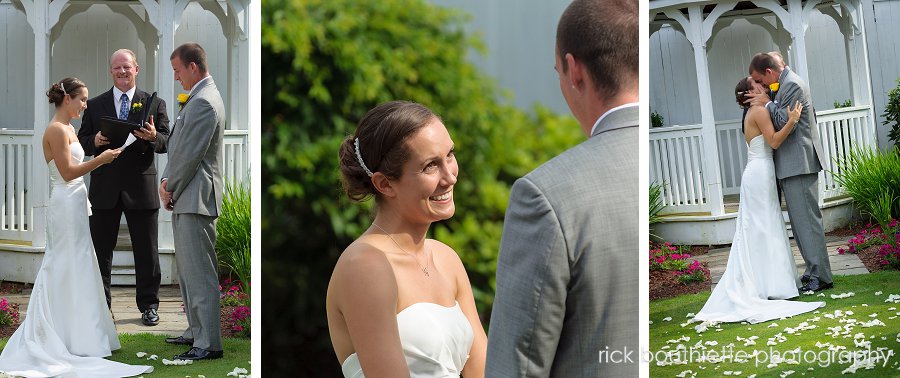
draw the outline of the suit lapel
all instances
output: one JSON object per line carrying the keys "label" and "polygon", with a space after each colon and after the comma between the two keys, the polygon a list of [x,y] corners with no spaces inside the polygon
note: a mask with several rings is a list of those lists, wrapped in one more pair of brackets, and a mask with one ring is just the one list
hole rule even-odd
{"label": "suit lapel", "polygon": [[116,117],[118,113],[115,107],[115,102],[113,96],[113,92],[112,88],[100,96],[102,96],[100,103],[101,109],[100,114],[102,115]]}

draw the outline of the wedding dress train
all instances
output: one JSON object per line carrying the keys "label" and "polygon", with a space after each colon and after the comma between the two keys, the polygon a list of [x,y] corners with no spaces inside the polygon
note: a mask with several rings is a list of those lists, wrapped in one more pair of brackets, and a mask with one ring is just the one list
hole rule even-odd
{"label": "wedding dress train", "polygon": [[[152,367],[128,365],[102,358],[111,355],[111,351],[121,348],[107,304],[89,229],[90,206],[82,176],[67,182],[61,176],[53,160],[48,163],[51,187],[49,205],[47,209],[47,244],[42,263],[33,287],[24,321],[11,337],[0,355],[0,371],[16,376],[35,377],[129,377],[152,371]],[[70,144],[71,160],[81,162],[85,153],[78,142]]]}
{"label": "wedding dress train", "polygon": [[739,207],[736,223],[736,228],[725,272],[700,312],[694,316],[695,320],[715,322],[735,322],[744,321],[755,323],[801,314],[824,306],[824,302],[802,302],[784,300],[799,296],[796,269],[776,192],[774,163],[772,157],[773,150],[765,141],[764,136],[760,135],[748,142],[748,162],[742,176]]}

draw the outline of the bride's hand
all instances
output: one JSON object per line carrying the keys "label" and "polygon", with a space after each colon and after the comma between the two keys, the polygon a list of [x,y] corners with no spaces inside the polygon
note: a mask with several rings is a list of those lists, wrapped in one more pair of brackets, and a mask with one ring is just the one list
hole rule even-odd
{"label": "bride's hand", "polygon": [[798,101],[796,101],[793,107],[789,107],[788,109],[789,111],[788,115],[790,120],[797,122],[799,119],[803,109],[803,105]]}
{"label": "bride's hand", "polygon": [[103,164],[107,164],[113,161],[122,151],[122,149],[118,148],[116,149],[108,149],[102,153],[97,157]]}

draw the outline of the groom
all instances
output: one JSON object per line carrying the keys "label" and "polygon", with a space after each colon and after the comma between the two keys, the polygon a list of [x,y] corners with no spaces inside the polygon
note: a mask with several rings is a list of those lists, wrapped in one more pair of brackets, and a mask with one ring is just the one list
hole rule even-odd
{"label": "groom", "polygon": [[638,171],[639,116],[638,95],[639,20],[637,0],[575,0],[567,8],[559,21],[556,38],[555,65],[564,98],[588,139],[542,165],[514,183],[505,217],[496,274],[496,291],[490,325],[486,367],[487,377],[593,377],[638,375],[639,231],[639,192]]}
{"label": "groom", "polygon": [[180,337],[166,338],[167,343],[191,345],[191,349],[184,353],[176,355],[174,359],[189,360],[218,359],[223,356],[220,320],[216,243],[216,219],[221,213],[223,186],[222,170],[224,166],[222,149],[225,124],[224,103],[213,79],[208,72],[206,53],[198,43],[185,43],[175,49],[169,58],[176,79],[189,94],[174,123],[168,145],[169,159],[159,187],[160,198],[166,209],[173,212],[172,219],[176,262],[178,266],[179,281],[189,326]]}
{"label": "groom", "polygon": [[[158,324],[159,289],[161,277],[158,253],[158,214],[160,205],[156,195],[156,168],[153,153],[165,153],[169,130],[165,102],[160,100],[158,109],[150,109],[155,125],[149,124],[135,133],[139,139],[123,151],[118,159],[93,171],[90,177],[89,199],[93,208],[89,223],[103,283],[108,307],[111,303],[110,287],[113,253],[119,232],[120,220],[124,212],[132,244],[135,272],[136,301],[144,325],[153,326]],[[109,71],[114,85],[111,89],[89,100],[78,135],[79,141],[87,155],[98,156],[109,147],[109,140],[101,133],[98,119],[102,116],[116,117],[140,123],[142,106],[149,106],[150,94],[136,88],[136,79],[139,69],[134,52],[127,49],[119,49],[110,56]]]}
{"label": "groom", "polygon": [[[770,102],[766,94],[751,94],[749,102],[753,105],[765,106],[769,112],[776,130],[780,130],[788,120],[788,106],[798,100],[804,107],[800,118],[793,131],[774,153],[774,160],[776,175],[785,197],[794,237],[806,265],[806,269],[801,279],[804,284],[799,291],[819,291],[833,287],[832,275],[824,240],[824,231],[821,211],[818,204],[818,173],[824,165],[822,150],[818,133],[816,119],[808,85],[779,59],[768,53],[758,53],[750,61],[749,73],[754,80],[773,89],[775,96]],[[773,87],[773,83],[779,84]]]}

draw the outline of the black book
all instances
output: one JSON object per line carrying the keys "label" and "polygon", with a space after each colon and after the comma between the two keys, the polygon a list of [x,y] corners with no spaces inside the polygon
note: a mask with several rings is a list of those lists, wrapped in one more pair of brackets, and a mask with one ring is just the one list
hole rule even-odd
{"label": "black book", "polygon": [[131,122],[127,120],[121,120],[116,117],[101,116],[98,121],[102,135],[109,139],[109,148],[117,148],[122,146],[126,141],[129,134],[136,130],[140,129],[149,119],[150,115],[155,114],[158,109],[160,101],[155,91],[142,106],[140,122]]}

